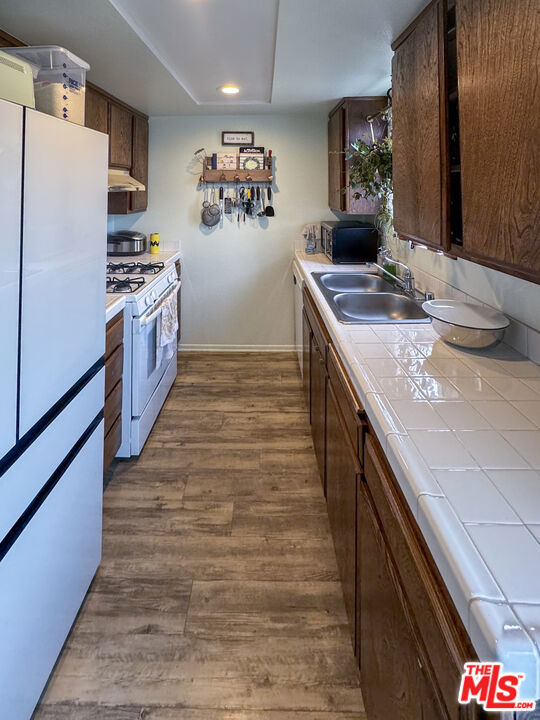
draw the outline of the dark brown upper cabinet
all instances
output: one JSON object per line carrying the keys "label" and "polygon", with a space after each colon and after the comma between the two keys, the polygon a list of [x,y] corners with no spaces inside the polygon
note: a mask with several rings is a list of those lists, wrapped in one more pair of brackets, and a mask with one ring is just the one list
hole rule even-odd
{"label": "dark brown upper cabinet", "polygon": [[[128,170],[133,177],[148,186],[148,118],[95,86],[89,84],[87,88],[86,99],[85,125],[99,131],[109,133],[109,166]],[[147,210],[148,190],[137,192],[122,192],[108,193],[108,214],[127,214]]]}
{"label": "dark brown upper cabinet", "polygon": [[91,86],[86,87],[85,108],[85,126],[108,135],[109,129],[108,117],[109,111],[109,104],[107,98]]}
{"label": "dark brown upper cabinet", "polygon": [[[141,116],[133,115],[133,137],[132,160],[131,174],[137,180],[143,183],[146,187],[148,184],[148,150],[149,130],[148,121]],[[133,212],[139,212],[147,209],[147,191],[130,192],[130,210]]]}
{"label": "dark brown upper cabinet", "polygon": [[[328,134],[328,152],[329,207],[333,210],[350,214],[377,214],[381,202],[375,198],[355,198],[354,194],[358,191],[349,186],[349,174],[346,154],[352,144],[357,138],[372,143],[371,131],[366,118],[371,115],[386,107],[387,99],[383,96],[359,98],[345,98],[329,113]],[[387,124],[383,119],[379,117],[373,121],[374,136],[378,139],[386,136]]]}
{"label": "dark brown upper cabinet", "polygon": [[540,283],[540,216],[538,198],[539,157],[538,152],[538,105],[540,98],[537,67],[540,43],[540,31],[538,23],[538,0],[458,0],[456,8],[457,62],[458,70],[463,229],[463,251],[468,257]]}
{"label": "dark brown upper cabinet", "polygon": [[446,242],[442,213],[444,196],[443,159],[441,151],[441,82],[439,66],[440,40],[440,18],[441,2],[436,2],[428,7],[406,38],[396,47],[392,69],[392,103],[394,228],[399,234],[408,239],[417,240],[435,247],[446,247]]}
{"label": "dark brown upper cabinet", "polygon": [[110,102],[109,107],[109,134],[110,138],[109,149],[109,163],[111,167],[117,167],[130,170],[132,163],[132,133],[133,115],[126,109]]}
{"label": "dark brown upper cabinet", "polygon": [[540,46],[540,35],[536,20],[537,2],[530,0],[433,0],[394,43],[393,80],[394,226],[399,235],[540,284],[540,216],[538,198],[537,114],[530,110],[538,105],[539,95],[536,61]]}

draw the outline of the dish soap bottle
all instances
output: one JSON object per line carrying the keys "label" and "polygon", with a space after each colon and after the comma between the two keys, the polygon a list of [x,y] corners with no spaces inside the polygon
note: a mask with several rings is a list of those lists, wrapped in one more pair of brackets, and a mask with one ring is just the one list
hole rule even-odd
{"label": "dish soap bottle", "polygon": [[306,254],[312,254],[316,252],[317,246],[316,238],[314,232],[310,230],[307,237],[306,241],[305,250]]}

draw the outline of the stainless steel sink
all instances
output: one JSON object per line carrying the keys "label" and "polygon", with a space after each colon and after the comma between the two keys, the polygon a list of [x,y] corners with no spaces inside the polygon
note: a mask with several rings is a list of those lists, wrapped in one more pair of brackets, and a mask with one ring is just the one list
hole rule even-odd
{"label": "stainless steel sink", "polygon": [[372,292],[364,293],[355,293],[348,292],[335,294],[330,305],[340,321],[347,323],[407,323],[428,322],[431,320],[423,310],[420,304],[407,296],[393,292],[376,293]]}
{"label": "stainless steel sink", "polygon": [[429,323],[430,319],[421,306],[422,300],[415,300],[400,288],[391,284],[377,274],[350,272],[340,273],[312,273],[316,283],[327,301],[334,314],[340,322],[348,324],[371,324]]}
{"label": "stainless steel sink", "polygon": [[313,275],[318,283],[329,290],[339,292],[391,292],[395,289],[393,285],[377,275],[365,273],[314,273]]}

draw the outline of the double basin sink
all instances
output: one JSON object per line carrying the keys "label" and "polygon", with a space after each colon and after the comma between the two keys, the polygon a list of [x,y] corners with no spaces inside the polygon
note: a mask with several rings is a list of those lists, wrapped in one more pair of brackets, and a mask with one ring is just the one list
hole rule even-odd
{"label": "double basin sink", "polygon": [[405,294],[402,289],[392,284],[379,275],[353,272],[342,272],[340,273],[312,273],[314,280],[326,299],[334,314],[340,322],[348,324],[374,324],[429,323],[430,319],[421,306],[421,302]]}

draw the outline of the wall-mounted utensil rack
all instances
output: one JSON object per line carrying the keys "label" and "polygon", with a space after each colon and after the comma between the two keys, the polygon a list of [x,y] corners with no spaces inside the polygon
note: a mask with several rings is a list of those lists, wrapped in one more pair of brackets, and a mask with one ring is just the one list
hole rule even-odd
{"label": "wall-mounted utensil rack", "polygon": [[263,169],[255,169],[251,170],[245,169],[211,169],[212,157],[207,157],[204,163],[203,169],[203,173],[200,179],[201,182],[216,183],[272,183],[273,179],[273,171],[272,164],[275,156],[269,157],[265,155],[264,164],[270,166]]}

